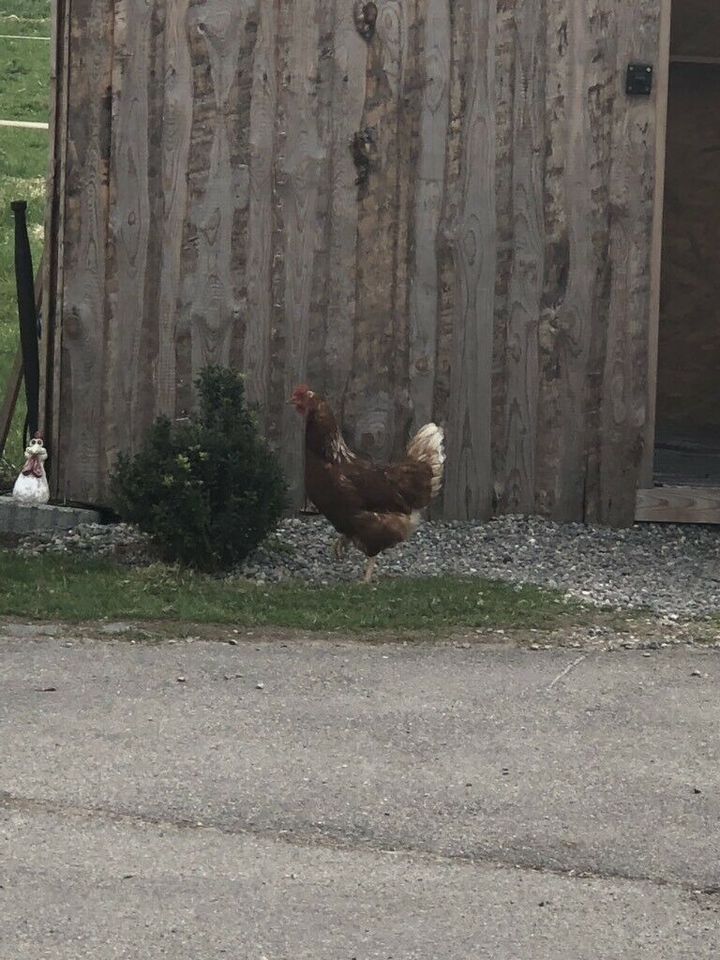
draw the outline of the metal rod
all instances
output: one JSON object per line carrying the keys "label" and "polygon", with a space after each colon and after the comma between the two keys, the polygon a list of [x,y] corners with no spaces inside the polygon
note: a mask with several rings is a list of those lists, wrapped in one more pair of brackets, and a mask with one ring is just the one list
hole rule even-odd
{"label": "metal rod", "polygon": [[15,268],[20,336],[23,357],[25,392],[27,404],[27,417],[26,426],[27,432],[31,437],[39,428],[39,336],[32,261],[26,218],[27,202],[23,200],[11,202],[11,207],[15,220]]}
{"label": "metal rod", "polygon": [[10,127],[30,129],[38,129],[49,130],[49,124],[45,122],[19,121],[15,120],[4,120],[0,119],[0,127]]}

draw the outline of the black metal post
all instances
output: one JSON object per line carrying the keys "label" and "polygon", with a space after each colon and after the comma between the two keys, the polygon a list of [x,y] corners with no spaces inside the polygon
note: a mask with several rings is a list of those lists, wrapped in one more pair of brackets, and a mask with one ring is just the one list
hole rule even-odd
{"label": "black metal post", "polygon": [[27,417],[25,427],[25,443],[39,429],[39,370],[38,321],[36,307],[32,258],[28,234],[26,214],[27,202],[20,200],[10,203],[14,215],[15,237],[15,268],[20,336],[23,360],[25,390],[27,406]]}

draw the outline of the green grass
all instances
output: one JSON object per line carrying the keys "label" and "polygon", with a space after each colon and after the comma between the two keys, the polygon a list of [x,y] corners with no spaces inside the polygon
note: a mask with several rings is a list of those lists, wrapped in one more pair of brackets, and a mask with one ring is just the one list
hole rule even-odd
{"label": "green grass", "polygon": [[360,584],[313,588],[301,584],[264,586],[232,580],[220,580],[159,565],[142,569],[125,569],[106,562],[47,556],[23,560],[10,551],[0,552],[0,614],[48,620],[83,621],[110,619],[145,621],[163,620],[353,632],[372,630],[429,631],[435,633],[461,627],[547,629],[567,623],[577,623],[592,615],[579,605],[567,603],[559,594],[528,587],[518,589],[506,584],[454,578],[423,580],[382,580],[370,587]]}
{"label": "green grass", "polygon": [[[47,121],[49,108],[49,70],[50,44],[44,40],[4,39],[0,40],[0,75],[2,79],[0,90],[0,116],[4,119],[35,121]],[[0,34],[15,33],[22,36],[41,36],[46,35],[35,26],[12,22],[12,26],[0,19]]]}
{"label": "green grass", "polygon": [[[4,394],[19,341],[14,272],[14,237],[10,201],[25,198],[28,202],[28,219],[34,264],[38,266],[43,242],[45,181],[48,165],[48,133],[42,130],[27,130],[1,127],[0,132],[0,399]],[[49,109],[49,42],[0,39],[0,119],[47,121]],[[0,33],[22,36],[50,36],[50,5],[48,0],[0,0]],[[25,411],[21,396],[5,455],[15,468],[22,455],[22,428]]]}
{"label": "green grass", "polygon": [[[11,31],[4,29],[8,24],[17,21],[25,23],[35,21],[41,21],[46,25],[49,33],[50,5],[49,0],[3,0],[0,4],[0,25],[3,29],[0,32],[5,33]],[[24,29],[17,32],[24,33]]]}

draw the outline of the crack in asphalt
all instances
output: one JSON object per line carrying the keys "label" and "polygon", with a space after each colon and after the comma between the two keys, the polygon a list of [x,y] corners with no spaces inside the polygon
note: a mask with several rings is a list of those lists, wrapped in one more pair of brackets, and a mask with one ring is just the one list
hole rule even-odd
{"label": "crack in asphalt", "polygon": [[78,819],[93,820],[139,827],[156,827],[213,832],[229,836],[247,837],[299,847],[335,850],[340,852],[413,859],[426,863],[514,870],[575,880],[638,883],[699,895],[720,897],[720,886],[703,887],[699,884],[641,873],[563,868],[540,862],[540,858],[517,856],[510,858],[490,851],[470,853],[449,853],[411,845],[386,846],[370,836],[365,843],[346,834],[324,830],[314,833],[289,829],[262,827],[248,822],[225,825],[181,817],[163,816],[117,810],[110,807],[65,803],[39,798],[21,797],[0,789],[0,810],[71,817]]}

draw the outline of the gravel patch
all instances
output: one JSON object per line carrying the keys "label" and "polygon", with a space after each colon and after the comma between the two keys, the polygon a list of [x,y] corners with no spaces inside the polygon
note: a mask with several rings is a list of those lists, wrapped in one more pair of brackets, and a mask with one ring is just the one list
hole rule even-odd
{"label": "gravel patch", "polygon": [[31,557],[43,554],[60,554],[80,556],[89,556],[112,559],[131,565],[146,565],[153,562],[150,538],[131,525],[121,523],[113,524],[80,524],[76,528],[62,532],[37,532],[21,539],[17,546],[17,552],[20,556]]}
{"label": "gravel patch", "polygon": [[[487,523],[460,522],[423,524],[410,541],[381,556],[377,570],[377,577],[431,577],[445,574],[480,577],[552,588],[588,603],[616,608],[642,608],[671,620],[720,614],[720,528],[645,524],[619,531],[576,524],[559,524],[537,518],[503,517]],[[316,585],[359,580],[364,566],[364,557],[352,548],[341,562],[331,556],[335,533],[322,517],[308,517],[285,520],[276,533],[236,571],[241,578],[267,583],[299,580]],[[100,555],[139,565],[153,561],[146,538],[127,525],[92,525],[77,528],[68,534],[29,538],[18,547],[24,556],[47,552]]]}

